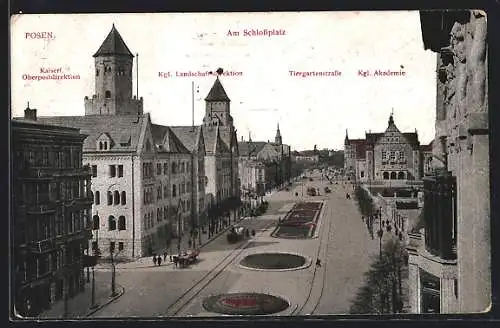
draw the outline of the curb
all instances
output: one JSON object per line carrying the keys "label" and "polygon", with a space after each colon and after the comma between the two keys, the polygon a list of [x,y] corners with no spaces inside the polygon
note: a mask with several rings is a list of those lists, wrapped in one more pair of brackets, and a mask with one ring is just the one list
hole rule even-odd
{"label": "curb", "polygon": [[243,269],[254,271],[265,272],[283,272],[296,271],[303,270],[309,268],[312,264],[312,260],[311,258],[301,254],[289,252],[274,252],[268,251],[270,252],[263,252],[258,254],[289,254],[299,256],[305,259],[305,263],[301,266],[297,267],[282,269],[268,269],[254,268],[242,265],[243,264],[238,264],[239,267]]}
{"label": "curb", "polygon": [[105,303],[101,304],[99,304],[96,308],[92,309],[91,308],[84,317],[88,317],[93,314],[100,310],[106,306],[113,302],[120,297],[125,293],[125,289],[122,286],[118,285],[118,293],[116,296],[112,297],[109,298]]}

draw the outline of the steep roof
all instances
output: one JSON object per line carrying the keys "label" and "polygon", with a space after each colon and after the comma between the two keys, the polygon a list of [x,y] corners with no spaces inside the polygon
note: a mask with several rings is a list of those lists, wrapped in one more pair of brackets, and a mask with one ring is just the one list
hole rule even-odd
{"label": "steep roof", "polygon": [[133,55],[125,43],[119,32],[118,32],[113,24],[112,28],[111,30],[98,50],[92,57],[115,55],[123,55],[131,57],[135,57]]}
{"label": "steep roof", "polygon": [[384,133],[365,133],[366,141],[367,143],[371,144],[375,144],[380,137],[384,135]]}
{"label": "steep roof", "polygon": [[411,145],[417,145],[419,143],[418,139],[418,135],[419,134],[411,132],[413,133],[403,133],[403,134],[408,141]]}
{"label": "steep roof", "polygon": [[427,145],[420,145],[420,149],[421,151],[428,152],[432,151],[433,141],[432,141]]}
{"label": "steep roof", "polygon": [[214,154],[216,143],[218,144],[220,148],[219,147],[220,152],[225,153],[230,153],[230,150],[227,144],[223,140],[220,135],[217,131],[218,127],[203,127],[203,129],[202,133],[204,138],[205,150],[207,154]]}
{"label": "steep roof", "polygon": [[172,131],[189,151],[191,152],[195,151],[197,147],[199,134],[201,129],[200,126],[194,126],[194,128],[191,126],[171,126],[170,128]]}
{"label": "steep roof", "polygon": [[107,133],[111,139],[116,141],[111,150],[128,151],[136,151],[142,125],[143,125],[146,119],[146,114],[139,116],[135,115],[106,116],[104,120],[102,116],[65,116],[43,117],[38,117],[36,121],[43,124],[56,125],[75,128],[79,128],[81,133],[88,135],[83,144],[83,151],[96,151],[96,141],[103,133]]}
{"label": "steep roof", "polygon": [[183,144],[171,129],[167,126],[151,124],[151,131],[153,138],[155,144],[160,146],[157,151],[161,151],[175,153],[188,153],[190,152]]}
{"label": "steep roof", "polygon": [[248,156],[257,155],[257,154],[267,143],[268,142],[253,141],[251,142],[245,141],[241,142],[238,142],[239,154],[241,156]]}
{"label": "steep roof", "polygon": [[230,101],[230,100],[225,91],[218,77],[217,77],[210,91],[205,99],[205,101]]}

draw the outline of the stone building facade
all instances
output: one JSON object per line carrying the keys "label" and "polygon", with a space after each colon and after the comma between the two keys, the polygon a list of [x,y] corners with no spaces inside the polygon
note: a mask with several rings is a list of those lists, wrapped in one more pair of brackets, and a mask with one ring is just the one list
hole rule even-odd
{"label": "stone building facade", "polygon": [[413,232],[409,252],[410,303],[412,312],[463,313],[487,311],[491,303],[491,277],[489,156],[487,88],[487,28],[485,12],[473,10],[458,11],[420,12],[424,48],[437,53],[437,82],[436,131],[433,146],[432,172],[424,180],[424,205],[423,228]]}
{"label": "stone building facade", "polygon": [[[205,146],[205,154],[206,194],[211,197],[207,197],[208,202],[207,206],[211,208],[217,207],[223,212],[231,212],[230,215],[236,218],[238,212],[236,207],[228,204],[237,204],[240,199],[240,181],[238,169],[238,162],[239,152],[237,138],[237,132],[234,126],[230,108],[230,100],[218,76],[205,99],[205,115],[203,119],[202,130]],[[212,221],[219,219],[220,215],[210,215]]]}
{"label": "stone building facade", "polygon": [[11,205],[11,219],[13,230],[13,293],[16,313],[22,316],[35,316],[44,310],[49,309],[55,302],[67,300],[82,291],[84,284],[83,255],[88,246],[88,241],[91,235],[91,223],[90,219],[92,202],[90,169],[82,166],[82,144],[86,136],[81,134],[75,129],[40,124],[36,119],[36,110],[28,107],[25,112],[25,120],[12,119],[11,184],[12,188]]}
{"label": "stone building facade", "polygon": [[[98,250],[104,258],[113,254],[118,257],[131,258],[150,255],[154,252],[161,252],[169,247],[175,249],[174,239],[184,235],[196,227],[199,213],[194,205],[199,203],[198,199],[204,198],[204,188],[192,193],[193,188],[198,185],[199,179],[193,174],[193,170],[204,172],[204,161],[198,160],[195,164],[194,148],[187,148],[170,127],[152,124],[149,113],[142,113],[142,99],[139,105],[132,96],[132,86],[128,77],[131,72],[131,54],[114,25],[96,54],[96,92],[97,96],[93,97],[94,105],[99,102],[104,107],[113,107],[111,111],[90,110],[88,99],[85,99],[86,109],[84,116],[39,117],[38,121],[45,123],[78,128],[87,135],[83,147],[83,162],[92,168],[92,189],[94,200],[92,208],[93,230],[93,238],[90,242],[92,249]],[[104,77],[102,65],[108,65],[109,74]],[[107,91],[111,92],[107,98]]]}
{"label": "stone building facade", "polygon": [[247,142],[242,139],[239,143],[240,154],[239,161],[239,168],[241,180],[241,189],[242,193],[247,195],[250,193],[256,196],[262,196],[267,191],[285,185],[291,178],[291,167],[292,159],[290,145],[283,144],[281,133],[278,124],[274,142],[270,142],[252,141],[251,136]]}
{"label": "stone building facade", "polygon": [[420,180],[423,174],[422,157],[428,147],[424,148],[420,145],[417,132],[402,132],[397,128],[392,113],[389,118],[387,129],[382,133],[366,133],[365,139],[349,139],[347,132],[344,142],[344,170],[349,180],[365,183],[372,181],[390,182],[392,180]]}

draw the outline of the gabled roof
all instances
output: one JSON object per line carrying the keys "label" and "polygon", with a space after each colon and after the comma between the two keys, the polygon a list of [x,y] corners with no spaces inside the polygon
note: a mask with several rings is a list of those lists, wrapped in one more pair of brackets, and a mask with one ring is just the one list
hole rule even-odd
{"label": "gabled roof", "polygon": [[261,149],[268,143],[264,142],[256,141],[257,142],[251,141],[253,142],[246,141],[242,141],[244,142],[238,142],[239,154],[241,156],[246,156],[244,157],[252,156],[256,156]]}
{"label": "gabled roof", "polygon": [[421,151],[430,152],[432,151],[433,143],[434,140],[432,141],[427,145],[420,145],[420,149]]}
{"label": "gabled roof", "polygon": [[190,153],[190,152],[177,137],[169,127],[161,125],[151,124],[151,131],[155,145],[161,146],[157,150],[159,151],[175,153]]}
{"label": "gabled roof", "polygon": [[230,101],[218,77],[217,77],[210,91],[205,99],[205,101]]}
{"label": "gabled roof", "polygon": [[205,150],[207,154],[213,154],[216,149],[216,146],[219,147],[219,151],[223,153],[230,153],[230,150],[227,144],[223,140],[217,131],[219,127],[203,127],[202,133],[204,138]]}
{"label": "gabled roof", "polygon": [[196,151],[198,144],[199,133],[201,133],[201,129],[200,126],[171,126],[170,128],[172,131],[189,151],[192,152]]}
{"label": "gabled roof", "polygon": [[113,24],[112,28],[111,30],[98,50],[92,57],[115,55],[123,55],[131,57],[135,57],[133,55],[125,43],[123,39]]}
{"label": "gabled roof", "polygon": [[96,151],[96,141],[103,133],[107,133],[112,140],[130,140],[130,143],[124,146],[120,143],[115,143],[110,151],[116,150],[123,151],[136,151],[137,145],[141,131],[142,126],[146,120],[146,114],[139,116],[135,115],[106,116],[104,120],[102,116],[66,116],[38,117],[36,121],[43,124],[56,125],[80,129],[81,133],[88,135],[83,144],[83,151]]}
{"label": "gabled roof", "polygon": [[413,145],[417,145],[419,143],[418,138],[418,134],[413,132],[411,133],[402,133],[410,144]]}

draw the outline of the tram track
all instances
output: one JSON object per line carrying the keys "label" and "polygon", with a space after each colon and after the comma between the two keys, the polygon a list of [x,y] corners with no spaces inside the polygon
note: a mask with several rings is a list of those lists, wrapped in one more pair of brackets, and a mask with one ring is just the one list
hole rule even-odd
{"label": "tram track", "polygon": [[[329,203],[329,196],[324,204],[321,216],[322,224],[320,225],[324,228],[326,223],[328,225],[328,229],[323,229],[320,237],[318,249],[316,253],[316,259],[321,259],[321,266],[315,265],[311,283],[307,296],[304,302],[301,306],[297,306],[291,313],[290,316],[310,315],[315,312],[321,301],[326,280],[327,275],[326,272],[327,256],[329,249],[329,242],[330,234],[334,223],[326,219],[331,216],[333,210]],[[320,281],[321,285],[319,297],[315,300],[313,298],[313,291],[318,282],[317,278],[321,272],[322,276]],[[308,313],[303,313],[306,308],[312,308]],[[321,247],[326,240],[326,249]],[[320,256],[322,252],[326,256],[320,257]]]}
{"label": "tram track", "polygon": [[[204,290],[210,285],[210,283],[222,274],[228,266],[232,264],[234,260],[240,256],[252,242],[253,238],[243,243],[231,251],[216,265],[205,275],[201,278],[192,286],[188,289],[172,303],[167,307],[165,316],[170,317],[175,317],[191,303]],[[274,221],[265,226],[263,230],[267,230],[274,224]]]}

